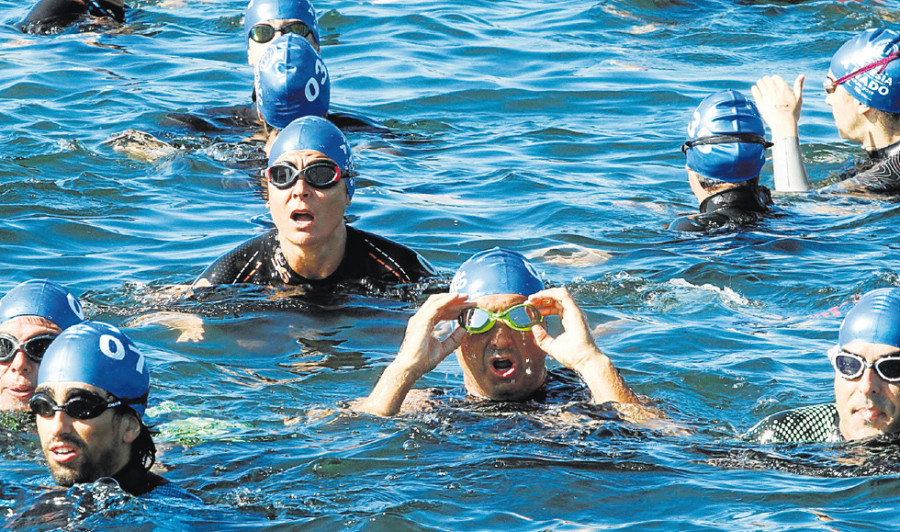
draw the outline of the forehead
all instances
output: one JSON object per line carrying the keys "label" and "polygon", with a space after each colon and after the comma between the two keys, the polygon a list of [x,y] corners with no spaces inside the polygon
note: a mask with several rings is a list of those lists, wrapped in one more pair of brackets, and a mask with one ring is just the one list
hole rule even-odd
{"label": "forehead", "polygon": [[0,324],[0,332],[12,335],[20,341],[30,338],[39,334],[51,333],[56,334],[60,333],[61,329],[51,321],[45,318],[38,316],[17,316]]}
{"label": "forehead", "polygon": [[527,299],[526,297],[518,294],[496,294],[479,297],[475,302],[477,306],[490,310],[495,311],[495,312],[505,310],[512,306],[522,303]]}
{"label": "forehead", "polygon": [[328,156],[321,152],[314,150],[305,149],[303,150],[291,150],[286,152],[279,156],[276,162],[289,162],[300,168],[313,161],[325,159],[330,160]]}
{"label": "forehead", "polygon": [[871,343],[860,340],[856,340],[846,344],[841,347],[846,352],[859,355],[866,358],[875,359],[891,355],[900,355],[900,347],[893,346],[885,344]]}
{"label": "forehead", "polygon": [[35,391],[49,394],[55,399],[60,400],[68,396],[73,392],[77,390],[84,391],[88,391],[104,397],[111,395],[104,389],[86,383],[72,381],[74,382],[57,382],[40,384]]}

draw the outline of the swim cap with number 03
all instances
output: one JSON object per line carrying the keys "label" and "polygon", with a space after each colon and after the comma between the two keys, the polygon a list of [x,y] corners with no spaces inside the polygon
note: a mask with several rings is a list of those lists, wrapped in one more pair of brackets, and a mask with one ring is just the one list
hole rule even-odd
{"label": "swim cap with number 03", "polygon": [[330,100],[330,79],[323,60],[307,40],[295,34],[287,34],[276,39],[265,51],[259,60],[254,70],[254,77],[258,110],[267,124],[282,129],[295,119],[304,116],[323,116],[328,112]]}
{"label": "swim cap with number 03", "polygon": [[65,382],[85,383],[100,388],[121,399],[136,399],[144,397],[143,404],[128,404],[139,416],[143,416],[146,406],[146,396],[149,392],[150,379],[147,361],[128,337],[116,327],[100,322],[87,321],[67,329],[53,341],[44,356],[38,372],[38,386],[48,383]]}
{"label": "swim cap with number 03", "polygon": [[465,293],[473,300],[487,295],[506,294],[516,294],[528,296],[543,289],[544,285],[536,269],[524,256],[516,252],[496,247],[475,254],[462,264],[452,279],[450,286],[450,293]]}
{"label": "swim cap with number 03", "polygon": [[315,11],[312,4],[307,0],[253,0],[249,3],[244,20],[244,34],[249,38],[250,31],[256,24],[272,20],[299,20],[309,27],[315,38],[316,43],[321,44],[320,34]]}
{"label": "swim cap with number 03", "polygon": [[29,280],[18,285],[8,292],[0,301],[0,323],[4,322],[19,316],[38,316],[49,320],[62,329],[66,328],[81,322],[84,318],[82,307],[79,301],[67,290],[58,284],[48,280]]}
{"label": "swim cap with number 03", "polygon": [[706,97],[695,110],[687,129],[687,140],[685,144],[686,166],[704,177],[731,183],[741,182],[758,176],[765,161],[765,127],[756,106],[737,90],[724,90]]}
{"label": "swim cap with number 03", "polygon": [[866,293],[848,313],[841,324],[839,335],[839,345],[842,347],[853,341],[859,340],[869,343],[884,344],[900,348],[900,288],[891,287],[876,289]]}
{"label": "swim cap with number 03", "polygon": [[860,69],[882,60],[889,61],[847,79],[841,86],[854,98],[865,105],[885,112],[900,113],[900,54],[892,57],[893,53],[900,51],[900,34],[893,30],[873,28],[862,32],[849,40],[839,48],[831,60],[830,69],[832,76],[837,80]]}
{"label": "swim cap with number 03", "polygon": [[324,154],[335,162],[339,167],[346,183],[348,194],[351,200],[355,189],[355,172],[350,145],[343,133],[333,124],[325,118],[314,116],[307,116],[295,120],[279,133],[269,152],[268,165],[272,166],[284,153],[297,150],[314,150]]}

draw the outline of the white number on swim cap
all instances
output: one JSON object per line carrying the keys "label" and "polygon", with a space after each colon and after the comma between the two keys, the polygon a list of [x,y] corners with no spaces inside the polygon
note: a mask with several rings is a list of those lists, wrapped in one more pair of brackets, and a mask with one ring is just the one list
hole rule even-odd
{"label": "white number on swim cap", "polygon": [[318,96],[320,91],[318,82],[314,78],[310,78],[307,82],[305,89],[305,93],[307,100],[311,102],[315,100]]}
{"label": "white number on swim cap", "polygon": [[76,315],[80,319],[84,319],[83,309],[77,299],[76,300],[72,294],[67,294],[67,298],[69,305],[71,309]]}
{"label": "white number on swim cap", "polygon": [[105,334],[100,337],[99,344],[100,349],[103,354],[115,360],[120,360],[124,359],[126,352],[125,346],[116,337],[106,334]]}

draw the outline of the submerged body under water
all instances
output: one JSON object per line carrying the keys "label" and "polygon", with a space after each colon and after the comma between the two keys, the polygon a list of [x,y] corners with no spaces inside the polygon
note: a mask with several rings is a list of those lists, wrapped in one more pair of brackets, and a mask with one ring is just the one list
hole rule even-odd
{"label": "submerged body under water", "polygon": [[[240,35],[244,2],[147,1],[129,3],[125,25],[70,28],[52,35],[24,35],[17,27],[30,6],[5,1],[0,52],[4,152],[0,157],[0,293],[31,277],[51,277],[82,297],[88,317],[120,325],[142,348],[154,376],[147,420],[156,427],[160,472],[204,500],[202,504],[131,498],[105,483],[64,489],[54,486],[27,418],[0,422],[3,525],[24,530],[105,528],[430,530],[735,529],[836,528],[846,530],[896,526],[897,445],[891,438],[866,443],[763,445],[741,442],[738,436],[769,414],[833,399],[833,374],[826,357],[849,301],[875,287],[900,285],[895,200],[774,194],[775,214],[740,230],[691,235],[666,230],[672,219],[697,211],[679,150],[690,113],[705,95],[727,87],[745,91],[762,75],[808,76],[800,134],[810,176],[820,186],[853,165],[861,150],[840,140],[820,87],[832,53],[851,35],[871,26],[897,26],[899,2],[621,1],[543,3],[511,2],[317,2],[324,59],[332,76],[332,111],[361,115],[390,131],[348,131],[360,175],[348,218],[354,226],[399,242],[421,253],[447,278],[470,254],[499,244],[531,256],[549,284],[566,286],[586,313],[600,348],[609,355],[631,386],[669,416],[670,424],[649,426],[624,420],[606,407],[590,405],[577,379],[563,379],[566,394],[545,404],[486,404],[465,398],[460,367],[451,356],[416,386],[434,391],[425,407],[390,420],[352,413],[350,401],[366,395],[395,353],[416,303],[442,285],[316,298],[257,287],[222,287],[186,298],[176,287],[188,284],[217,257],[272,226],[255,183],[263,161],[249,123],[229,120],[229,109],[249,105],[252,75]],[[202,335],[185,335],[155,315],[176,312],[197,316]],[[769,164],[761,184],[772,186]]]}

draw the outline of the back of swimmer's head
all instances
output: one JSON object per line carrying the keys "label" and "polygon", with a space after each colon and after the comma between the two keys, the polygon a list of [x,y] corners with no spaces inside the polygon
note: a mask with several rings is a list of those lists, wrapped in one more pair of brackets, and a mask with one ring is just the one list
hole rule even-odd
{"label": "back of swimmer's head", "polygon": [[34,316],[46,319],[52,322],[61,329],[65,329],[84,320],[83,310],[79,301],[66,289],[55,282],[43,279],[36,279],[23,282],[12,289],[0,299],[0,323],[22,316]]}
{"label": "back of swimmer's head", "polygon": [[330,78],[324,63],[319,55],[306,39],[294,34],[288,34],[278,38],[265,51],[254,69],[254,80],[257,98],[257,108],[264,121],[273,127],[282,129],[296,119],[305,116],[323,116],[327,114],[330,102]]}
{"label": "back of swimmer's head", "polygon": [[872,28],[859,33],[845,43],[837,51],[830,62],[830,73],[851,96],[863,104],[875,109],[891,113],[900,113],[900,33],[888,29]]}
{"label": "back of swimmer's head", "polygon": [[526,297],[543,289],[544,285],[538,272],[529,260],[517,252],[498,247],[495,247],[473,255],[460,266],[450,283],[450,293],[466,293],[471,301],[484,296],[503,294],[518,294]]}
{"label": "back of swimmer's head", "polygon": [[125,403],[140,417],[144,416],[150,385],[149,367],[146,360],[130,339],[116,327],[102,322],[86,321],[64,330],[51,344],[44,355],[38,374],[38,388],[47,384],[66,382],[82,383],[101,388]]}
{"label": "back of swimmer's head", "polygon": [[314,150],[326,155],[338,165],[347,187],[348,194],[351,200],[355,189],[355,171],[350,144],[340,130],[327,119],[317,116],[307,116],[297,119],[288,124],[278,135],[271,147],[268,158],[268,165],[272,166],[284,154],[292,151],[303,150]]}
{"label": "back of swimmer's head", "polygon": [[729,183],[743,182],[758,176],[765,161],[765,127],[760,114],[754,103],[737,90],[723,90],[707,96],[694,111],[687,127],[687,140],[683,147],[686,157],[686,167],[706,178]]}
{"label": "back of swimmer's head", "polygon": [[255,25],[274,20],[298,20],[304,23],[311,31],[317,44],[321,44],[320,33],[314,8],[310,0],[251,0],[246,11],[244,21],[244,36],[249,39],[250,33]]}
{"label": "back of swimmer's head", "polygon": [[875,289],[864,294],[856,304],[848,313],[841,324],[838,344],[842,347],[854,341],[861,341],[866,343],[883,344],[900,348],[900,288],[891,287]]}

